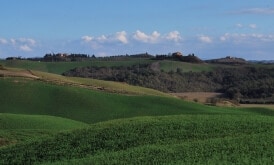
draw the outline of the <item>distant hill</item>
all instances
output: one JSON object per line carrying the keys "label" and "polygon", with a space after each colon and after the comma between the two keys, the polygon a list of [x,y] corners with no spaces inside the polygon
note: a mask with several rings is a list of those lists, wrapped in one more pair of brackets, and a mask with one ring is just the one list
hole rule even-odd
{"label": "distant hill", "polygon": [[234,57],[228,56],[224,58],[223,58],[208,60],[207,60],[204,62],[211,63],[226,64],[231,64],[229,65],[238,64],[246,64],[248,63],[245,59],[241,58]]}
{"label": "distant hill", "polygon": [[203,60],[202,60],[193,54],[190,54],[186,56],[184,55],[180,52],[175,52],[169,55],[156,55],[155,58],[152,59],[157,60],[172,60],[185,62],[192,63],[203,63]]}
{"label": "distant hill", "polygon": [[247,62],[253,63],[264,64],[274,64],[274,60],[251,60]]}
{"label": "distant hill", "polygon": [[[241,60],[235,59],[227,59],[226,63],[230,63],[232,65],[217,65],[211,70],[196,72],[185,72],[180,68],[177,67],[176,71],[170,70],[172,71],[166,72],[156,68],[160,65],[158,61],[151,64],[147,64],[127,66],[99,67],[79,67],[63,73],[63,75],[68,76],[91,78],[114,81],[123,82],[133,85],[151,88],[165,92],[219,92],[224,93],[227,98],[234,99],[248,103],[254,102],[259,103],[273,103],[274,93],[274,68],[270,66],[260,66],[240,65]],[[248,100],[247,99],[261,99],[263,100]]]}
{"label": "distant hill", "polygon": [[[273,130],[274,122],[273,117],[274,113],[272,109],[263,108],[219,107],[188,102],[155,90],[129,85],[124,82],[115,82],[64,76],[37,71],[44,70],[58,73],[76,67],[90,66],[101,71],[109,71],[108,74],[118,72],[113,76],[121,80],[125,78],[136,79],[143,83],[150,83],[157,86],[153,78],[161,78],[165,84],[175,90],[180,87],[187,88],[204,88],[206,84],[216,88],[216,84],[207,84],[212,82],[223,84],[228,88],[234,85],[241,85],[229,90],[232,96],[240,96],[239,92],[246,95],[260,94],[260,92],[274,92],[274,70],[273,65],[252,64],[244,65],[201,64],[170,60],[154,61],[137,57],[133,60],[121,59],[114,61],[108,58],[102,61],[68,62],[40,62],[11,60],[7,63],[0,60],[0,164],[95,164],[236,164],[273,164],[274,155]],[[10,68],[21,65],[24,69]],[[214,77],[213,81],[207,80]],[[32,70],[28,67],[37,69]]]}

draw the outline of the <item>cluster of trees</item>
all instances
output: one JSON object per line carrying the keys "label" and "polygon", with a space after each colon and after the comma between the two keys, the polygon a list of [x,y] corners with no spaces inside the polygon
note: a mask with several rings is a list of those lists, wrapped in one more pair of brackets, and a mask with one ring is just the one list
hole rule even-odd
{"label": "cluster of trees", "polygon": [[173,60],[186,62],[195,63],[203,63],[203,61],[193,54],[190,54],[186,56],[183,56],[183,54],[179,52],[177,52],[167,55],[156,55],[155,58],[152,59],[159,60]]}
{"label": "cluster of trees", "polygon": [[91,55],[83,54],[74,54],[59,53],[55,54],[47,54],[40,60],[47,62],[51,62],[68,61],[81,61],[91,58],[95,58],[95,55],[89,56]]}
{"label": "cluster of trees", "polygon": [[46,55],[42,58],[40,57],[24,58],[20,57],[22,56],[16,57],[7,57],[6,60],[26,60],[37,61],[52,62],[56,62],[73,61],[83,61],[92,58],[96,58],[95,55],[89,56],[91,55],[85,54],[74,54],[58,53],[56,54],[52,53],[48,53],[50,54],[44,54]]}
{"label": "cluster of trees", "polygon": [[130,58],[140,58],[149,59],[153,59],[154,57],[154,56],[146,52],[146,53],[135,54],[129,55],[130,54],[121,55],[107,56],[101,57],[97,57],[97,59],[109,61],[121,61],[128,60]]}
{"label": "cluster of trees", "polygon": [[234,57],[228,56],[224,58],[223,58],[208,60],[204,61],[208,63],[212,63],[227,64],[238,64],[236,65],[243,64],[247,64],[247,61],[245,59],[241,58]]}
{"label": "cluster of trees", "polygon": [[68,76],[88,77],[97,79],[124,82],[132,85],[136,85],[155,89],[166,92],[220,92],[224,93],[226,97],[239,101],[251,98],[272,98],[274,91],[274,69],[238,66],[230,68],[219,68],[209,72],[184,72],[179,68],[175,71],[166,72],[160,71],[156,71],[151,68],[151,64],[140,64],[140,65],[112,67],[88,67],[76,68],[64,73],[63,75]]}
{"label": "cluster of trees", "polygon": [[152,55],[147,53],[134,54],[130,55],[127,54],[123,55],[119,55],[100,57],[95,57],[95,55],[94,54],[90,56],[91,55],[86,54],[76,53],[69,54],[65,53],[56,53],[58,54],[52,53],[48,53],[43,56],[45,57],[39,57],[25,58],[20,57],[22,56],[16,57],[7,57],[6,60],[28,60],[35,61],[54,62],[63,62],[78,61],[82,61],[94,59],[107,60],[118,60],[116,61],[122,60],[126,60],[129,58],[145,58],[152,59],[156,57]]}

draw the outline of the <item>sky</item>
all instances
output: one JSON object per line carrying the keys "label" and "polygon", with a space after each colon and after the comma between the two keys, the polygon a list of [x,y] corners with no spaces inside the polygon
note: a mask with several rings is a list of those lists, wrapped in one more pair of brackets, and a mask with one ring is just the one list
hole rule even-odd
{"label": "sky", "polygon": [[211,59],[229,56],[244,58],[248,60],[274,60],[274,0],[232,0],[228,1],[212,0],[197,0],[193,1],[185,0],[0,0],[0,58],[4,58],[12,56],[31,57],[42,57],[47,53],[81,53],[98,56],[104,56],[145,53],[146,52],[153,55],[160,54],[166,54],[179,51],[185,55],[193,53],[202,59]]}

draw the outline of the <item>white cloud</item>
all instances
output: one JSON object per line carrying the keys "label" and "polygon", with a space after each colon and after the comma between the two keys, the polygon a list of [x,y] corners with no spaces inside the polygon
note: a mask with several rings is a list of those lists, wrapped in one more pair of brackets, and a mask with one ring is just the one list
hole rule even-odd
{"label": "white cloud", "polygon": [[[228,33],[227,33],[220,37],[220,39],[221,41],[226,42],[243,43],[249,43],[266,42],[274,42],[274,35],[270,35],[258,34],[255,33],[251,34],[240,33],[242,34],[236,33],[232,33],[234,34]],[[258,42],[253,42],[256,41]]]}
{"label": "white cloud", "polygon": [[236,25],[237,28],[242,28],[243,26],[243,25],[239,23],[237,24]]}
{"label": "white cloud", "polygon": [[228,33],[227,33],[222,36],[220,36],[220,40],[224,42],[224,41],[228,40],[230,34]]}
{"label": "white cloud", "polygon": [[0,44],[7,44],[8,42],[6,39],[2,38],[0,38]]}
{"label": "white cloud", "polygon": [[96,37],[97,41],[101,42],[105,42],[109,39],[104,35],[101,35],[101,36],[97,38]]}
{"label": "white cloud", "polygon": [[10,40],[11,44],[15,45],[16,43],[16,39],[11,38]]}
{"label": "white cloud", "polygon": [[236,37],[234,36],[239,34],[235,34],[225,33],[224,35],[220,37],[221,42],[222,41],[226,41],[231,40],[229,39]]}
{"label": "white cloud", "polygon": [[138,30],[137,30],[133,37],[134,37],[134,39],[145,42],[147,42],[149,38],[149,36],[142,32]]}
{"label": "white cloud", "polygon": [[99,43],[103,44],[104,43],[111,43],[119,41],[120,42],[126,44],[128,43],[127,34],[125,31],[120,31],[122,32],[117,32],[113,35],[114,34],[108,35],[104,35],[104,34],[98,37],[92,37],[87,35],[80,38],[85,42],[92,42],[94,46],[95,45],[98,45]]}
{"label": "white cloud", "polygon": [[156,31],[154,31],[150,37],[150,40],[153,42],[157,41],[160,36],[160,35],[161,34]]}
{"label": "white cloud", "polygon": [[127,44],[128,43],[127,34],[125,31],[120,31],[122,32],[117,32],[115,38],[119,41],[125,44]]}
{"label": "white cloud", "polygon": [[16,40],[18,41],[18,42],[23,44],[34,45],[36,44],[36,41],[34,39],[28,38],[20,38]]}
{"label": "white cloud", "polygon": [[27,45],[22,45],[18,47],[20,48],[19,49],[23,51],[30,52],[28,51],[32,51],[32,49]]}
{"label": "white cloud", "polygon": [[225,36],[221,36],[220,39],[222,41],[226,41],[227,40]]}
{"label": "white cloud", "polygon": [[84,43],[88,43],[93,45],[97,45],[96,47],[98,47],[98,45],[101,45],[108,43],[109,44],[119,43],[128,44],[130,41],[135,40],[143,43],[154,44],[158,43],[163,42],[171,41],[178,42],[182,39],[179,32],[177,31],[172,31],[164,35],[162,35],[158,32],[157,31],[153,31],[151,34],[147,34],[139,30],[136,31],[136,32],[131,35],[128,35],[126,31],[123,31],[117,32],[114,34],[106,35],[104,34],[98,37],[92,37],[88,35],[82,36],[81,39]]}
{"label": "white cloud", "polygon": [[248,29],[246,28],[256,29],[257,27],[257,25],[256,24],[252,24],[244,25],[239,23],[234,26],[237,28],[243,28]]}
{"label": "white cloud", "polygon": [[146,33],[139,31],[141,30],[137,30],[133,36],[134,39],[141,42],[148,43],[155,43],[159,40],[160,36],[160,32],[159,34],[157,31],[155,31],[150,35],[144,34]]}
{"label": "white cloud", "polygon": [[198,37],[198,40],[204,43],[212,43],[213,42],[211,38],[211,37],[203,35],[202,35]]}
{"label": "white cloud", "polygon": [[255,24],[249,24],[249,27],[252,29],[256,29],[257,27],[257,25]]}
{"label": "white cloud", "polygon": [[81,37],[81,39],[85,41],[85,42],[89,42],[93,40],[93,37],[89,36],[86,35],[86,36]]}
{"label": "white cloud", "polygon": [[25,52],[29,52],[33,50],[33,46],[34,48],[37,44],[37,43],[34,39],[30,38],[17,38],[3,39],[4,38],[0,39],[0,44],[6,44],[8,48],[9,47],[12,47],[18,50],[25,51]]}
{"label": "white cloud", "polygon": [[274,14],[274,8],[252,8],[248,9],[244,9],[237,11],[230,12],[233,14],[262,14],[267,15]]}
{"label": "white cloud", "polygon": [[13,44],[11,45],[19,45],[17,44],[21,45],[24,44],[32,46],[35,46],[37,42],[33,39],[29,38],[20,38],[16,39],[12,38],[8,41],[10,42],[8,42],[6,39],[7,43]]}
{"label": "white cloud", "polygon": [[177,31],[171,31],[173,32],[169,32],[166,37],[166,39],[175,41],[176,42],[177,42],[182,39],[181,38],[181,37],[179,32]]}

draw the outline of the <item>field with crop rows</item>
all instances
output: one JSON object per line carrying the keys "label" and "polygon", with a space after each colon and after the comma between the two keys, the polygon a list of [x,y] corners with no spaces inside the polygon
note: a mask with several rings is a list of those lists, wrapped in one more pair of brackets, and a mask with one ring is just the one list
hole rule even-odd
{"label": "field with crop rows", "polygon": [[[21,61],[14,65],[24,67],[20,69],[8,68],[14,64],[5,63],[0,76],[0,164],[142,164],[272,164],[274,157],[274,111],[269,107],[246,107],[238,106],[232,107],[212,106],[186,101],[171,95],[147,88],[143,88],[122,83],[90,79],[66,77],[52,73],[40,72],[44,69],[48,72],[60,73],[65,69],[79,65],[75,62],[73,65],[60,63],[60,68],[53,63],[45,63]],[[105,61],[105,65],[115,65]],[[171,68],[173,64],[169,64],[166,69]],[[34,67],[34,70],[26,70]],[[192,69],[197,66],[193,64]],[[54,70],[49,71],[49,67]],[[200,71],[196,69],[191,71]]]}
{"label": "field with crop rows", "polygon": [[0,149],[0,159],[2,164],[8,163],[20,164],[39,163],[64,162],[68,164],[83,164],[87,163],[104,164],[126,163],[143,164],[168,163],[185,163],[189,164],[202,163],[210,163],[217,164],[221,162],[225,163],[248,164],[268,164],[272,162],[273,158],[273,118],[268,116],[237,115],[179,115],[175,116],[133,118],[132,119],[116,120],[90,125],[90,127],[69,132],[60,133],[50,138],[46,138],[42,140],[13,146],[6,148]]}

